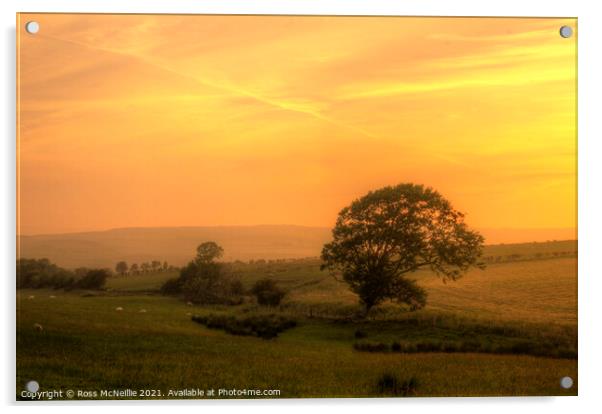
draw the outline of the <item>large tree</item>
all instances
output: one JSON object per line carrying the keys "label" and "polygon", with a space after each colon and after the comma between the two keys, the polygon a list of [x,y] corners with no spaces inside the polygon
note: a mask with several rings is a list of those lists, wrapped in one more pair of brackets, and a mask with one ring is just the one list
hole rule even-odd
{"label": "large tree", "polygon": [[411,184],[402,184],[392,187],[386,187],[368,193],[340,211],[336,224],[332,231],[333,241],[324,245],[321,257],[324,263],[321,269],[328,269],[335,277],[339,274],[368,310],[386,300],[391,300],[409,305],[414,309],[422,307],[426,302],[426,292],[407,276],[421,268],[429,268],[445,281],[458,279],[472,266],[483,266],[479,261],[482,251],[483,237],[475,231],[469,229],[464,222],[464,215],[452,207],[450,203],[432,188]]}

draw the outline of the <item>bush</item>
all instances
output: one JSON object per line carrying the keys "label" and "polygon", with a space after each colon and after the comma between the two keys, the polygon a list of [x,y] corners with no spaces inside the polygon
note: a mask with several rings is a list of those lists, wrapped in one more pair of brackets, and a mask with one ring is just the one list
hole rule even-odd
{"label": "bush", "polygon": [[354,344],[354,349],[358,351],[365,352],[388,352],[390,347],[386,344],[382,343],[360,342],[357,342],[355,343]]}
{"label": "bush", "polygon": [[241,280],[237,278],[233,278],[230,282],[230,292],[234,295],[243,297],[244,293],[245,293],[243,284],[242,284]]}
{"label": "bush", "polygon": [[367,334],[363,331],[359,329],[357,329],[354,334],[354,337],[357,339],[361,339],[366,338]]}
{"label": "bush", "polygon": [[254,286],[252,287],[251,292],[256,297],[257,301],[260,305],[271,306],[278,306],[284,297],[286,293],[277,286],[276,282],[269,278],[265,278],[256,282]]}
{"label": "bush", "polygon": [[163,283],[160,290],[163,295],[176,295],[180,293],[181,293],[182,284],[180,278],[170,278]]}
{"label": "bush", "polygon": [[207,316],[192,316],[192,320],[213,329],[221,329],[233,335],[252,336],[256,336],[265,339],[270,339],[276,337],[280,333],[297,325],[297,321],[281,316],[272,314],[268,315],[255,315],[243,318],[239,318],[229,315],[219,315],[211,314]]}
{"label": "bush", "polygon": [[110,274],[108,270],[104,269],[92,269],[87,271],[87,273],[76,281],[74,287],[81,289],[85,289],[98,290],[104,287],[106,280]]}
{"label": "bush", "polygon": [[378,378],[376,387],[379,394],[382,394],[398,396],[405,396],[416,395],[418,384],[417,378],[413,376],[405,380],[400,380],[394,373],[384,373]]}
{"label": "bush", "polygon": [[232,276],[228,271],[229,268],[224,263],[192,261],[185,267],[181,269],[179,277],[167,280],[161,287],[161,292],[166,295],[182,295],[186,301],[198,304],[221,304],[234,305],[242,303],[243,286],[239,279]]}

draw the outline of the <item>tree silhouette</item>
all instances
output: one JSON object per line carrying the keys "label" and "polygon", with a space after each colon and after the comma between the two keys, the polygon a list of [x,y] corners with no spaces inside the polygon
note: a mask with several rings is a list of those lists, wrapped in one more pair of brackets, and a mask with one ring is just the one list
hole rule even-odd
{"label": "tree silhouette", "polygon": [[128,266],[126,262],[125,261],[121,261],[116,264],[116,268],[115,268],[117,273],[123,276],[123,275],[127,274],[128,270]]}
{"label": "tree silhouette", "polygon": [[161,262],[156,260],[153,260],[151,264],[151,267],[154,272],[156,272],[160,270],[161,266]]}
{"label": "tree silhouette", "polygon": [[334,276],[341,275],[343,279],[359,297],[367,312],[374,306],[388,299],[407,304],[413,309],[423,307],[426,302],[426,292],[413,281],[404,276],[424,267],[429,268],[445,281],[458,279],[472,266],[482,267],[478,260],[482,252],[483,237],[478,233],[469,229],[464,222],[464,215],[453,209],[450,203],[433,189],[413,184],[401,184],[394,187],[387,187],[371,192],[340,211],[335,227],[332,231],[333,241],[324,245],[321,257],[324,262],[321,269],[328,269]]}
{"label": "tree silhouette", "polygon": [[210,263],[220,258],[223,254],[223,248],[214,242],[211,241],[200,244],[197,248],[196,262],[202,264],[206,263]]}

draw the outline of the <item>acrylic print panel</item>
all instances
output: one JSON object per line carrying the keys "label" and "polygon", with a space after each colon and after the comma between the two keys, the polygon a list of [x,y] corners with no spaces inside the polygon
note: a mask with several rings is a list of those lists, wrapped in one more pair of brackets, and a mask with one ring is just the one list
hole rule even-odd
{"label": "acrylic print panel", "polygon": [[503,18],[22,14],[18,15],[18,210],[16,399],[75,399],[512,396],[577,394],[576,55],[577,20],[566,18]]}

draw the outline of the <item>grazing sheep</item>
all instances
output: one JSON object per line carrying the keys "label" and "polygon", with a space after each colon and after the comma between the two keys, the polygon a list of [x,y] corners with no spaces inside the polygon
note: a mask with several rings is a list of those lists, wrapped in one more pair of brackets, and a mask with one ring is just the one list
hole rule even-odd
{"label": "grazing sheep", "polygon": [[147,312],[146,309],[140,309],[140,311],[138,312],[142,313],[146,313]]}
{"label": "grazing sheep", "polygon": [[36,331],[41,332],[43,331],[43,328],[41,324],[37,323],[36,322],[33,326]]}
{"label": "grazing sheep", "polygon": [[192,313],[191,312],[187,312],[186,315],[188,316],[192,316]]}
{"label": "grazing sheep", "polygon": [[116,307],[115,310],[118,311],[123,311],[123,308],[121,307]]}
{"label": "grazing sheep", "polygon": [[29,297],[28,295],[28,299],[30,299],[30,300],[35,298],[35,296],[34,295],[30,295]]}
{"label": "grazing sheep", "polygon": [[188,303],[187,301],[187,305],[189,306],[193,306],[193,303],[189,301]]}
{"label": "grazing sheep", "polygon": [[52,295],[49,297],[52,299],[56,298],[56,296]]}

